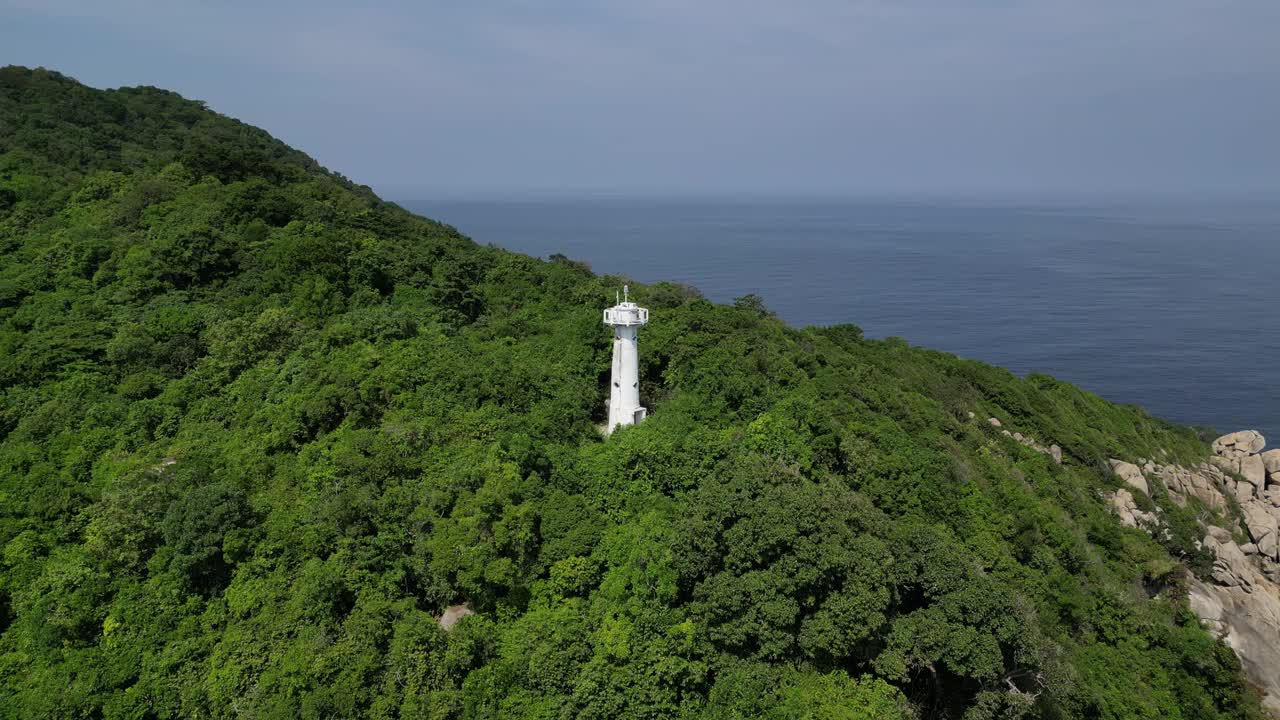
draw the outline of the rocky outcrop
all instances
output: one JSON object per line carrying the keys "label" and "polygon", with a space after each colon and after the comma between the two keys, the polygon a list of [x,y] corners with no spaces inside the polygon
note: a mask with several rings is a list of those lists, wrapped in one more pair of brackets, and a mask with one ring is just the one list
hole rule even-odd
{"label": "rocky outcrop", "polygon": [[1241,505],[1244,521],[1250,537],[1258,549],[1258,553],[1274,561],[1277,557],[1277,531],[1280,524],[1280,517],[1275,508],[1268,503],[1253,501]]}
{"label": "rocky outcrop", "polygon": [[1185,506],[1188,498],[1195,497],[1211,510],[1226,510],[1228,504],[1224,492],[1230,480],[1221,470],[1212,465],[1206,463],[1190,469],[1175,465],[1160,466],[1156,465],[1153,469],[1153,477],[1158,478],[1170,494],[1171,499],[1180,506]]}
{"label": "rocky outcrop", "polygon": [[1226,516],[1235,500],[1240,512],[1239,537],[1226,528],[1208,525],[1203,543],[1216,555],[1210,581],[1193,580],[1189,586],[1189,605],[1207,626],[1238,654],[1249,679],[1264,691],[1264,704],[1274,717],[1280,718],[1280,471],[1280,449],[1264,452],[1265,440],[1259,432],[1249,430],[1226,435],[1213,442],[1210,461],[1191,468],[1140,459],[1135,463],[1111,459],[1111,470],[1126,485],[1108,497],[1108,503],[1124,526],[1141,528],[1153,534],[1160,531],[1160,514],[1143,512],[1135,503],[1134,492],[1150,493],[1160,483],[1173,502],[1183,507],[1193,498]]}
{"label": "rocky outcrop", "polygon": [[[1266,442],[1260,433],[1250,430],[1228,434],[1213,441],[1213,469],[1223,473],[1222,481],[1238,502],[1244,527],[1250,541],[1239,547],[1227,530],[1211,526],[1203,543],[1216,553],[1212,583],[1193,582],[1188,599],[1194,612],[1237,653],[1249,677],[1265,691],[1264,704],[1273,715],[1280,718],[1280,582],[1280,482],[1280,449],[1263,452]],[[1227,477],[1225,473],[1232,473],[1240,479]]]}
{"label": "rocky outcrop", "polygon": [[[1215,439],[1210,460],[1191,467],[1139,458],[1136,462],[1110,458],[1111,470],[1124,486],[1105,498],[1122,525],[1155,534],[1169,530],[1163,527],[1159,508],[1143,511],[1136,493],[1151,497],[1158,484],[1174,504],[1184,507],[1194,500],[1221,516],[1232,516],[1233,506],[1240,508],[1239,541],[1229,529],[1208,525],[1203,543],[1216,556],[1210,580],[1191,579],[1188,589],[1188,603],[1205,625],[1237,653],[1248,678],[1264,692],[1264,707],[1280,720],[1280,449],[1265,451],[1265,438],[1258,431],[1245,430]],[[1062,463],[1062,450],[1056,444],[1046,447],[991,416],[986,422],[1001,435],[1052,457],[1056,463]]]}
{"label": "rocky outcrop", "polygon": [[1116,459],[1109,459],[1113,473],[1130,487],[1149,495],[1151,483],[1158,480],[1162,484],[1172,500],[1180,506],[1186,506],[1189,498],[1195,497],[1207,507],[1214,510],[1225,510],[1228,505],[1225,492],[1234,492],[1234,481],[1218,467],[1207,463],[1188,468],[1173,464],[1164,465],[1147,460],[1141,460],[1142,466]]}
{"label": "rocky outcrop", "polygon": [[1260,455],[1250,455],[1237,460],[1238,468],[1238,472],[1245,480],[1253,485],[1259,493],[1265,487],[1266,481],[1266,474],[1264,462]]}
{"label": "rocky outcrop", "polygon": [[1140,490],[1143,494],[1150,495],[1149,486],[1142,472],[1136,465],[1116,459],[1110,459],[1109,462],[1114,473],[1127,484],[1135,489]]}
{"label": "rocky outcrop", "polygon": [[1266,442],[1264,437],[1257,430],[1246,430],[1224,435],[1213,442],[1212,449],[1215,455],[1224,458],[1233,459],[1261,453],[1265,447]]}
{"label": "rocky outcrop", "polygon": [[[1234,507],[1239,507],[1239,543],[1231,530],[1207,524],[1203,545],[1214,552],[1215,560],[1210,580],[1191,579],[1188,589],[1188,603],[1204,624],[1238,654],[1247,677],[1264,692],[1263,704],[1276,720],[1280,720],[1280,449],[1265,451],[1266,440],[1258,431],[1245,430],[1220,437],[1212,443],[1213,454],[1208,461],[1191,467],[1139,458],[1136,462],[1110,458],[1111,470],[1124,486],[1106,496],[1106,501],[1122,525],[1152,533],[1166,533],[1159,507],[1145,512],[1135,492],[1150,498],[1158,484],[1172,502],[1185,508],[1194,499],[1220,517],[1234,517]],[[1055,444],[1047,447],[1019,432],[1010,430],[998,419],[990,416],[985,422],[1001,435],[1062,462],[1062,450]]]}
{"label": "rocky outcrop", "polygon": [[[1001,434],[1012,439],[1017,442],[1036,451],[1050,456],[1056,464],[1061,464],[1063,459],[1062,449],[1056,444],[1052,444],[1046,447],[1038,442],[1030,436],[1026,436],[1019,432],[1013,432],[1007,429],[1001,429]],[[993,427],[998,429],[1003,427],[1003,423],[998,418],[990,417],[987,422]]]}
{"label": "rocky outcrop", "polygon": [[1232,648],[1240,659],[1247,676],[1265,691],[1264,705],[1273,716],[1280,717],[1280,633],[1280,586],[1260,571],[1254,561],[1232,541],[1230,534],[1213,527],[1203,542],[1216,553],[1212,583],[1191,580],[1188,589],[1188,600],[1190,607],[1210,630]]}
{"label": "rocky outcrop", "polygon": [[1268,484],[1280,485],[1280,448],[1276,448],[1260,454],[1268,479]]}
{"label": "rocky outcrop", "polygon": [[1117,515],[1122,525],[1133,528],[1143,527],[1152,529],[1158,525],[1159,519],[1157,515],[1143,511],[1138,507],[1132,494],[1126,489],[1120,489],[1110,497],[1110,504]]}
{"label": "rocky outcrop", "polygon": [[1269,486],[1267,464],[1276,462],[1277,451],[1273,450],[1264,454],[1265,440],[1259,432],[1250,430],[1233,433],[1217,439],[1213,444],[1216,466],[1225,468],[1241,477],[1233,485],[1243,518],[1243,523],[1259,557],[1268,563],[1280,560],[1280,508],[1276,502],[1280,497],[1280,487]]}

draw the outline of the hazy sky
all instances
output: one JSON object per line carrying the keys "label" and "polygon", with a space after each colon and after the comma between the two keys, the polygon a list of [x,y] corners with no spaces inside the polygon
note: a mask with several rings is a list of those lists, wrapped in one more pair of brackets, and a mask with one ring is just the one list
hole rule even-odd
{"label": "hazy sky", "polygon": [[44,65],[99,87],[146,84],[167,87],[276,134],[332,168],[394,197],[539,192],[867,194],[1280,193],[1280,0],[777,0],[649,0],[331,3],[325,0],[169,2],[89,0],[0,0],[0,63]]}

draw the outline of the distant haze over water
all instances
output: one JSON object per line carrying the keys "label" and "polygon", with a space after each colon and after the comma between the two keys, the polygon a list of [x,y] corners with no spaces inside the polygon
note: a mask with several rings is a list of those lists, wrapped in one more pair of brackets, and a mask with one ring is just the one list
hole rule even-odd
{"label": "distant haze over water", "polygon": [[1280,446],[1280,203],[1160,203],[1078,206],[1013,206],[825,201],[686,201],[586,199],[582,200],[406,202],[411,209],[450,224],[476,240],[539,256],[559,253],[590,263],[596,272],[624,274],[644,282],[667,280],[696,285],[709,299],[724,302],[751,292],[762,296],[769,308],[793,325],[856,323],[871,337],[901,336],[909,342],[1004,366],[1020,374],[1039,371],[1073,382],[1117,402],[1136,403],[1169,420],[1227,431],[1256,427]]}

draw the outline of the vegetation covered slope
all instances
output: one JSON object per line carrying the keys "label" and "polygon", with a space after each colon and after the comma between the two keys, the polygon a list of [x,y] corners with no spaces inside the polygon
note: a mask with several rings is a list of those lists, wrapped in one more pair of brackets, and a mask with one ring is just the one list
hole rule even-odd
{"label": "vegetation covered slope", "polygon": [[[643,424],[602,439],[610,344],[599,315],[620,282],[561,257],[544,261],[474,244],[447,226],[409,215],[262,133],[156,88],[95,91],[53,72],[7,67],[0,76],[0,717],[25,718],[375,717],[380,718],[1240,718],[1258,711],[1231,652],[1204,632],[1183,605],[1183,568],[1205,569],[1190,510],[1163,508],[1173,531],[1159,541],[1118,525],[1104,507],[1107,456],[1197,458],[1205,450],[1194,434],[1043,376],[1020,379],[1000,369],[892,341],[866,341],[855,326],[791,329],[752,298],[716,306],[688,288],[664,283],[634,289],[654,318],[642,335],[642,394],[653,415]],[[987,417],[1065,450],[1063,465],[994,431]],[[445,607],[465,602],[477,612],[446,633],[435,620]]]}

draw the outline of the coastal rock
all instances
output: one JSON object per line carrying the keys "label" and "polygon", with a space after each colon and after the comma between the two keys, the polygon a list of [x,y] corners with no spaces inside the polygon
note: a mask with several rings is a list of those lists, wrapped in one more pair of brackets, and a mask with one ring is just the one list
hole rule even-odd
{"label": "coastal rock", "polygon": [[1238,473],[1247,481],[1252,484],[1260,491],[1265,485],[1267,475],[1263,458],[1259,455],[1250,455],[1238,459]]}
{"label": "coastal rock", "polygon": [[1269,561],[1275,561],[1280,553],[1280,536],[1275,533],[1271,533],[1264,538],[1262,542],[1256,543],[1258,547],[1258,554]]}
{"label": "coastal rock", "polygon": [[1056,443],[1049,446],[1049,453],[1056,464],[1061,464],[1063,457],[1061,448]]}
{"label": "coastal rock", "polygon": [[1260,502],[1252,502],[1241,505],[1244,520],[1250,536],[1259,549],[1261,554],[1274,559],[1276,555],[1277,533],[1280,529],[1274,510],[1267,504]]}
{"label": "coastal rock", "polygon": [[1159,519],[1153,514],[1143,511],[1137,507],[1132,493],[1125,489],[1119,489],[1111,496],[1109,501],[1112,508],[1116,513],[1121,524],[1126,527],[1137,528],[1156,525]]}
{"label": "coastal rock", "polygon": [[1265,447],[1266,442],[1264,437],[1255,430],[1243,430],[1225,435],[1215,440],[1212,445],[1213,452],[1218,456],[1230,459],[1235,459],[1249,455],[1259,454]]}
{"label": "coastal rock", "polygon": [[1113,473],[1130,486],[1141,491],[1145,494],[1149,494],[1149,487],[1147,481],[1138,467],[1130,463],[1115,459],[1109,459]]}
{"label": "coastal rock", "polygon": [[[1234,480],[1218,466],[1226,464],[1232,474],[1238,472],[1243,455],[1192,468],[1154,465],[1154,472],[1146,473],[1152,482],[1161,481],[1175,502],[1185,502],[1188,497],[1196,497],[1210,507],[1226,510],[1226,500],[1219,488],[1226,488],[1238,495],[1245,525],[1251,542],[1238,546],[1228,529],[1207,525],[1202,545],[1213,552],[1215,558],[1209,583],[1192,578],[1188,586],[1188,604],[1205,625],[1235,651],[1248,678],[1264,692],[1263,704],[1276,719],[1280,716],[1280,635],[1280,563],[1280,488],[1258,488],[1252,482]],[[1111,500],[1123,524],[1151,528],[1154,515],[1141,513],[1130,501],[1128,490],[1120,490]],[[1113,471],[1133,475],[1114,460]]]}
{"label": "coastal rock", "polygon": [[1234,459],[1229,459],[1215,455],[1209,458],[1209,462],[1215,467],[1222,471],[1230,473],[1236,473],[1238,467]]}
{"label": "coastal rock", "polygon": [[1280,586],[1258,571],[1243,550],[1231,542],[1225,531],[1216,533],[1211,529],[1204,542],[1216,555],[1213,573],[1214,584],[1192,579],[1188,585],[1188,604],[1206,626],[1232,649],[1240,659],[1246,675],[1264,692],[1263,705],[1276,717],[1280,717],[1280,673],[1275,671],[1280,665]]}
{"label": "coastal rock", "polygon": [[[1208,464],[1201,465],[1201,469],[1209,472],[1215,478],[1221,480],[1237,499],[1242,502],[1247,502],[1259,496],[1264,488],[1266,475],[1264,463],[1258,454],[1232,457],[1211,456]],[[1234,476],[1239,476],[1244,479],[1237,482]]]}
{"label": "coastal rock", "polygon": [[1262,458],[1264,464],[1264,468],[1270,477],[1270,481],[1274,484],[1280,484],[1280,448],[1276,448],[1262,453],[1260,457]]}
{"label": "coastal rock", "polygon": [[1227,505],[1227,499],[1223,491],[1226,487],[1226,476],[1217,468],[1211,465],[1202,463],[1199,467],[1197,472],[1192,473],[1191,480],[1201,492],[1196,495],[1213,509],[1224,509]]}
{"label": "coastal rock", "polygon": [[1206,529],[1207,536],[1204,544],[1209,544],[1207,540],[1211,539],[1219,543],[1228,543],[1232,542],[1232,536],[1230,532],[1222,528],[1215,526],[1211,526]]}
{"label": "coastal rock", "polygon": [[1210,535],[1205,538],[1204,544],[1214,550],[1215,558],[1212,575],[1215,581],[1226,587],[1238,587],[1248,592],[1252,592],[1255,584],[1264,580],[1255,569],[1242,549],[1230,539],[1218,539]]}
{"label": "coastal rock", "polygon": [[1195,470],[1175,465],[1157,466],[1154,476],[1159,478],[1169,492],[1174,502],[1181,506],[1185,506],[1188,497],[1195,497],[1211,509],[1224,509],[1227,504],[1226,499],[1220,490],[1222,474],[1218,469],[1208,465],[1202,465]]}
{"label": "coastal rock", "polygon": [[996,418],[992,417],[988,419],[988,423],[992,426],[997,428],[1002,427],[1002,423]]}

